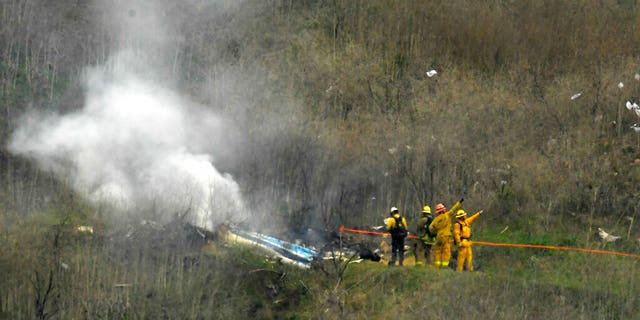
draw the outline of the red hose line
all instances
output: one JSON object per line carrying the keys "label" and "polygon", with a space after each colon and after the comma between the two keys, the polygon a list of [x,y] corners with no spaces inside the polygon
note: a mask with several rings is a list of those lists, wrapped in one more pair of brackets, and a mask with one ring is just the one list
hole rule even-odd
{"label": "red hose line", "polygon": [[[575,251],[622,256],[640,259],[640,255],[636,254],[615,251],[594,249],[589,249],[576,247],[558,246],[547,245],[525,244],[504,243],[481,241],[475,241],[474,239],[473,244],[482,245],[502,247],[519,247],[526,248],[547,249],[552,250]],[[383,232],[363,230],[347,228],[340,226],[340,232],[345,232],[385,236],[390,236],[388,232]],[[408,238],[417,239],[418,237],[414,235],[409,235]]]}

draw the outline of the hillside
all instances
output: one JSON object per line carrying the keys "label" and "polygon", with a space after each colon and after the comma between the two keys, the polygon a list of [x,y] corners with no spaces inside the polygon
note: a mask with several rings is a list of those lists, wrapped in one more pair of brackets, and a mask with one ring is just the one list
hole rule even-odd
{"label": "hillside", "polygon": [[0,180],[0,243],[5,248],[0,255],[0,318],[166,318],[382,318],[449,317],[462,298],[470,310],[459,318],[633,318],[640,278],[635,258],[539,249],[475,246],[481,272],[466,274],[417,267],[398,270],[371,263],[303,270],[265,262],[250,249],[230,247],[217,240],[193,238],[192,225],[211,232],[227,223],[287,239],[322,245],[337,235],[340,226],[370,230],[388,216],[389,207],[399,207],[413,229],[423,206],[465,198],[465,209],[487,213],[474,226],[474,240],[601,249],[598,227],[622,238],[605,249],[639,254],[640,144],[640,84],[638,4],[633,1],[379,1],[148,0],[78,1],[13,0],[0,2]]}

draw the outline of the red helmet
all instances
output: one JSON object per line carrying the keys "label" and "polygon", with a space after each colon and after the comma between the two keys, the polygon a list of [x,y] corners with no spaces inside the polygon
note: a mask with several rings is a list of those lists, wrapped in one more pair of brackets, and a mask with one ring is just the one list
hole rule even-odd
{"label": "red helmet", "polygon": [[445,212],[446,210],[446,208],[444,204],[442,203],[438,203],[436,206],[436,213],[440,214],[441,213]]}

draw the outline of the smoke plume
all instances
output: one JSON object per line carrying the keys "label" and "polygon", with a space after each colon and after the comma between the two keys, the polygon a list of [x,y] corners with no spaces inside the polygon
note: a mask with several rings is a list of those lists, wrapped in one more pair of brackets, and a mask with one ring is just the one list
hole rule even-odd
{"label": "smoke plume", "polygon": [[[172,90],[167,85],[153,79],[164,71],[144,63],[148,55],[162,56],[157,52],[145,52],[144,48],[158,49],[166,46],[162,36],[166,31],[147,24],[142,30],[154,30],[153,36],[138,36],[137,47],[122,48],[103,65],[87,69],[84,79],[85,106],[74,112],[62,115],[56,115],[34,112],[25,115],[11,138],[8,149],[15,154],[32,158],[45,170],[50,170],[92,202],[103,205],[107,204],[117,212],[129,213],[150,212],[158,219],[165,221],[181,216],[198,225],[210,229],[231,215],[237,219],[245,212],[239,186],[230,175],[219,172],[213,164],[215,154],[225,152],[214,142],[222,140],[226,132],[225,121],[203,107],[196,105]],[[153,17],[151,10],[132,10],[121,19],[137,18],[147,22],[156,20],[142,17],[142,13]],[[132,30],[120,30],[129,39],[136,33]]]}

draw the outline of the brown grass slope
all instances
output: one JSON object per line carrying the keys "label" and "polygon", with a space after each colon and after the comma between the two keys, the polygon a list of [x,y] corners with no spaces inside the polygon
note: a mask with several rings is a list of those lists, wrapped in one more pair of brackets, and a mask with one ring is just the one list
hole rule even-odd
{"label": "brown grass slope", "polygon": [[[637,253],[639,232],[626,218],[638,218],[640,191],[640,135],[629,128],[640,119],[624,107],[626,101],[636,101],[640,95],[638,52],[640,45],[640,11],[636,1],[330,1],[245,1],[232,4],[165,1],[168,24],[183,36],[170,39],[170,63],[160,54],[158,65],[168,65],[173,85],[192,99],[233,120],[242,134],[233,150],[217,159],[217,166],[237,178],[249,203],[275,215],[269,220],[283,229],[301,231],[311,226],[335,232],[340,224],[356,227],[377,226],[391,205],[399,206],[412,222],[424,203],[451,202],[463,196],[469,210],[484,208],[486,215],[474,225],[478,239],[594,247],[601,245],[595,235],[598,225],[625,239],[609,248]],[[494,318],[633,318],[632,307],[638,303],[637,260],[567,253],[542,255],[525,250],[477,248],[486,269],[479,275],[440,273],[427,269],[388,270],[377,265],[349,268],[345,276],[290,270],[265,271],[253,255],[238,253],[212,258],[182,243],[177,251],[167,248],[182,241],[168,236],[134,246],[105,239],[99,241],[71,236],[70,224],[104,225],[102,237],[117,233],[103,213],[82,202],[59,178],[0,148],[0,225],[1,229],[0,274],[0,314],[6,318],[279,318],[285,314],[295,318],[383,317],[387,315],[448,317],[461,299],[470,303],[469,319],[488,315]],[[118,39],[104,23],[106,13],[97,3],[70,1],[0,1],[0,138],[4,147],[21,114],[28,109],[63,113],[83,107],[81,74],[86,66],[101,65],[119,48]],[[199,257],[200,265],[191,269],[187,252]],[[423,301],[447,301],[434,308]],[[439,72],[434,78],[425,74],[433,68]],[[121,257],[122,247],[133,250]]]}

